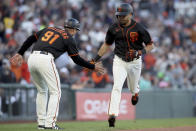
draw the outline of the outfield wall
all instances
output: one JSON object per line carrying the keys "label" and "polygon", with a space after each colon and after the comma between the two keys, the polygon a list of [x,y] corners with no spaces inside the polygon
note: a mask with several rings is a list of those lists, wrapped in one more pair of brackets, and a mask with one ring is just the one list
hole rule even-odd
{"label": "outfield wall", "polygon": [[137,106],[136,109],[136,118],[177,118],[190,117],[194,117],[196,112],[196,90],[154,90],[150,91],[141,91],[140,96],[140,101]]}
{"label": "outfield wall", "polygon": [[[131,106],[129,102],[130,102],[131,96],[128,90],[124,88],[122,98],[120,109],[120,114],[119,119],[132,119],[137,118],[141,119],[146,118],[171,118],[194,117],[196,114],[196,90],[167,90],[163,89],[149,90],[144,90],[140,92],[140,100],[136,107]],[[102,120],[107,118],[108,103],[109,103],[111,89],[92,89],[76,90],[72,90],[66,85],[62,85],[62,95],[60,105],[60,111],[58,119],[61,120],[75,120],[73,119],[82,120]],[[11,120],[36,120],[35,102],[36,94],[36,89],[32,86],[10,85],[4,85],[0,84],[0,121]],[[84,95],[77,95],[82,94]]]}
{"label": "outfield wall", "polygon": [[[26,86],[17,84],[11,84],[7,85],[3,84],[0,84],[0,98],[1,104],[0,108],[2,113],[0,113],[0,121],[11,120],[36,120],[36,95],[37,91],[35,87],[31,85],[30,86]],[[70,90],[68,86],[67,85],[63,85],[62,88],[62,94],[60,103],[60,107],[59,109],[60,113],[58,119],[61,120],[71,120],[75,119],[75,100],[74,91]]]}

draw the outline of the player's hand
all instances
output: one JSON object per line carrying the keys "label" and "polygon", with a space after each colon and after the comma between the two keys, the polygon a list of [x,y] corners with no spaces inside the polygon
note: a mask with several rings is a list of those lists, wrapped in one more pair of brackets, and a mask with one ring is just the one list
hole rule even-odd
{"label": "player's hand", "polygon": [[155,48],[154,44],[150,44],[152,45],[147,45],[145,48],[146,52],[150,52],[151,50]]}
{"label": "player's hand", "polygon": [[105,72],[105,70],[104,70],[102,62],[97,62],[96,64],[95,62],[95,67],[94,71],[101,74],[102,76]]}
{"label": "player's hand", "polygon": [[19,54],[18,53],[16,54],[12,57],[9,59],[10,63],[15,66],[21,66],[23,61],[23,57]]}

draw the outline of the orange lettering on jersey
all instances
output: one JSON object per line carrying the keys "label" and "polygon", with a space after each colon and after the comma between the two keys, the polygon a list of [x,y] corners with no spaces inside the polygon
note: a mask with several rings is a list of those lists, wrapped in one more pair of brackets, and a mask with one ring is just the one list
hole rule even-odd
{"label": "orange lettering on jersey", "polygon": [[69,37],[65,31],[61,29],[59,29],[52,27],[48,27],[48,29],[50,29],[60,33],[62,35],[64,39],[68,39]]}
{"label": "orange lettering on jersey", "polygon": [[68,39],[69,38],[67,34],[68,33],[63,32],[65,33],[62,33],[64,39]]}
{"label": "orange lettering on jersey", "polygon": [[138,40],[138,36],[139,36],[137,32],[130,32],[130,39],[132,43],[133,43]]}
{"label": "orange lettering on jersey", "polygon": [[59,35],[57,34],[55,34],[53,38],[49,41],[49,44],[53,44],[54,41],[59,38]]}
{"label": "orange lettering on jersey", "polygon": [[54,32],[50,31],[47,31],[41,39],[43,41],[47,41],[53,36]]}
{"label": "orange lettering on jersey", "polygon": [[48,42],[49,44],[53,44],[54,41],[60,37],[59,35],[54,33],[55,32],[49,31],[48,31],[43,35],[45,36],[42,36],[41,40],[45,42]]}

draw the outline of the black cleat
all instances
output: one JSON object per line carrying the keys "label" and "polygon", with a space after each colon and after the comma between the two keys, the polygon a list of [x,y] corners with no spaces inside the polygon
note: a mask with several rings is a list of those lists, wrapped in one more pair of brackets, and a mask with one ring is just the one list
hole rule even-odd
{"label": "black cleat", "polygon": [[57,125],[53,126],[55,127],[45,127],[45,129],[46,129],[59,130],[63,130],[65,128],[61,128]]}
{"label": "black cleat", "polygon": [[41,130],[41,129],[45,129],[45,126],[43,125],[38,125],[38,129]]}
{"label": "black cleat", "polygon": [[110,127],[115,127],[115,116],[110,116],[108,120],[109,126]]}
{"label": "black cleat", "polygon": [[139,96],[137,92],[134,96],[132,96],[131,102],[132,100],[132,105],[136,105],[137,104],[139,100]]}

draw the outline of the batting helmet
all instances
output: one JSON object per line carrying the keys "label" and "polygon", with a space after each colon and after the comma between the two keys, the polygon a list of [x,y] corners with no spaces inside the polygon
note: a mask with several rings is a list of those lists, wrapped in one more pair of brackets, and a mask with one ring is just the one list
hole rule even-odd
{"label": "batting helmet", "polygon": [[118,15],[123,16],[127,15],[131,13],[133,14],[133,9],[131,5],[127,3],[121,3],[116,7],[116,11],[115,15],[118,16]]}
{"label": "batting helmet", "polygon": [[79,21],[73,18],[72,18],[65,20],[64,24],[64,28],[71,28],[76,29],[80,31],[80,25]]}

